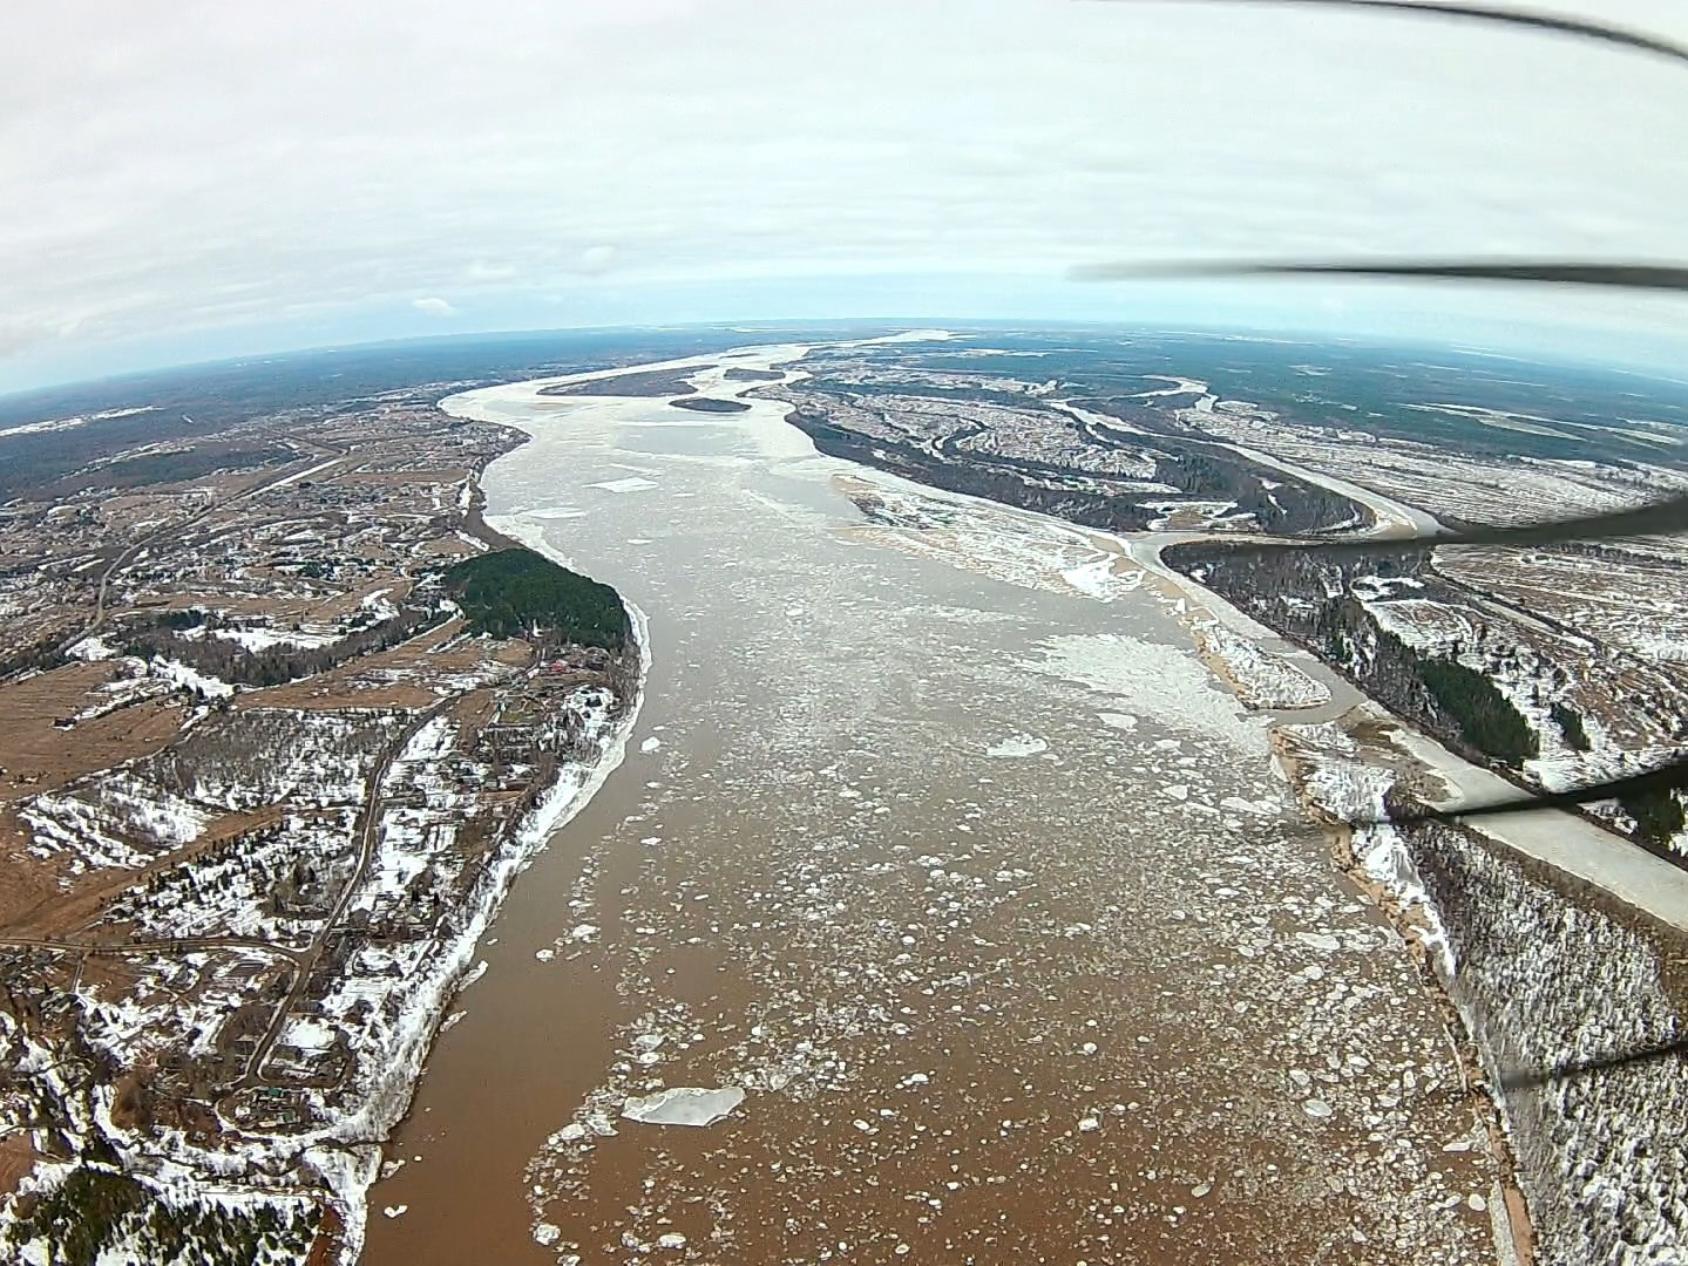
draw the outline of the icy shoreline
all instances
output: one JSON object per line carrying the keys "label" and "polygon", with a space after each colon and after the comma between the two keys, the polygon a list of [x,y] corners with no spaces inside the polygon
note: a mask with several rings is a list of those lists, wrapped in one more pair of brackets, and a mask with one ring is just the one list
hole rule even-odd
{"label": "icy shoreline", "polygon": [[[512,835],[513,846],[502,849],[496,865],[487,871],[468,923],[437,960],[433,981],[421,991],[427,999],[410,1032],[410,1039],[370,1095],[363,1112],[336,1127],[328,1136],[370,1154],[358,1171],[332,1176],[328,1169],[322,1170],[344,1211],[345,1232],[337,1259],[339,1266],[354,1266],[360,1257],[369,1210],[368,1193],[380,1176],[380,1147],[406,1116],[445,1018],[460,992],[480,977],[473,955],[518,878],[547,846],[551,838],[583,810],[622,762],[642,708],[651,660],[648,619],[637,605],[624,598],[640,660],[636,686],[600,743],[598,755],[590,764],[572,763],[561,766],[554,782],[544,790]],[[537,528],[507,517],[488,520],[488,525],[563,566],[568,560],[544,542]]]}
{"label": "icy shoreline", "polygon": [[1460,995],[1458,962],[1439,905],[1418,869],[1406,840],[1392,825],[1349,826],[1344,823],[1376,821],[1386,816],[1385,797],[1398,781],[1398,774],[1366,762],[1359,744],[1336,721],[1313,724],[1284,724],[1274,728],[1272,745],[1306,819],[1331,837],[1336,863],[1407,944],[1424,956],[1426,988],[1433,990],[1449,1016],[1448,1035],[1467,1069],[1481,1069],[1480,1089],[1493,1114],[1490,1124],[1490,1148],[1497,1151],[1510,1180],[1496,1186],[1489,1205],[1501,1266],[1512,1266],[1520,1260],[1519,1246],[1533,1242],[1529,1212],[1518,1185],[1515,1135],[1495,1052],[1484,1039],[1483,1027]]}
{"label": "icy shoreline", "polygon": [[[649,659],[646,618],[633,604],[624,602],[632,619],[640,655],[639,687],[602,739],[597,758],[589,764],[572,763],[561,767],[555,780],[541,795],[513,834],[513,847],[505,847],[483,881],[469,922],[437,960],[432,981],[421,990],[427,1000],[409,1033],[409,1040],[372,1092],[363,1112],[337,1127],[330,1134],[357,1149],[368,1146],[372,1153],[361,1171],[331,1185],[345,1207],[346,1233],[338,1260],[341,1266],[352,1266],[360,1257],[368,1211],[368,1192],[379,1177],[381,1145],[406,1116],[446,1016],[461,990],[478,978],[474,954],[521,873],[526,870],[559,831],[584,809],[622,761],[642,704]],[[356,1140],[380,1140],[371,1145]]]}

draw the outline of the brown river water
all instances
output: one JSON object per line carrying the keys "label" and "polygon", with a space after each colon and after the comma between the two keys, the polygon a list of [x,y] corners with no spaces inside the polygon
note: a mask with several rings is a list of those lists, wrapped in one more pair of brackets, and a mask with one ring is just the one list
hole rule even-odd
{"label": "brown river water", "polygon": [[[1264,716],[1248,714],[1195,654],[1183,604],[1111,546],[1050,520],[938,494],[817,454],[770,401],[741,414],[691,414],[654,399],[540,397],[520,383],[456,398],[447,408],[520,425],[536,438],[486,472],[489,519],[616,587],[646,614],[652,667],[624,763],[519,881],[480,950],[488,970],[459,996],[389,1155],[405,1162],[374,1188],[365,1260],[373,1266],[580,1262],[1362,1263],[1494,1261],[1489,1202],[1496,1176],[1439,1010],[1398,937],[1331,864],[1329,842],[1300,817],[1271,758]],[[623,1119],[623,1101],[668,1087],[744,1088],[732,1114],[700,1128]],[[796,353],[762,348],[727,363],[765,368]],[[707,395],[747,390],[704,368],[696,380]],[[897,523],[871,522],[857,502],[870,495]]]}

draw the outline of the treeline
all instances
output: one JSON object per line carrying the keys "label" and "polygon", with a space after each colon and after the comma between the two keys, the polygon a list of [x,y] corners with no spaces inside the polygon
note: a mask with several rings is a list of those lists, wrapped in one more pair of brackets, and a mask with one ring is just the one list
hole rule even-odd
{"label": "treeline", "polygon": [[1668,788],[1656,788],[1648,791],[1634,793],[1619,798],[1620,807],[1635,820],[1637,833],[1644,841],[1657,845],[1665,845],[1688,825],[1683,806],[1674,791]]}
{"label": "treeline", "polygon": [[391,648],[444,620],[445,614],[436,607],[406,604],[393,616],[347,633],[333,642],[317,647],[279,645],[253,651],[230,639],[211,636],[188,638],[181,632],[203,622],[208,628],[227,627],[212,621],[193,618],[198,613],[170,612],[148,626],[125,628],[121,649],[127,654],[148,658],[156,655],[178,661],[203,674],[228,682],[258,688],[274,686],[325,672],[349,660]]}
{"label": "treeline", "polygon": [[1588,751],[1591,745],[1586,733],[1581,715],[1568,705],[1555,700],[1549,707],[1549,715],[1559,727],[1568,745],[1574,750],[1580,752]]}
{"label": "treeline", "polygon": [[184,450],[144,454],[133,457],[125,457],[79,474],[71,482],[80,487],[132,488],[161,483],[173,483],[196,478],[218,471],[282,465],[299,460],[299,454],[290,449],[278,447],[241,447],[236,445],[206,444]]}
{"label": "treeline", "polygon": [[1163,558],[1286,636],[1315,651],[1382,702],[1474,755],[1515,767],[1538,754],[1539,741],[1526,720],[1483,673],[1462,666],[1456,659],[1426,655],[1379,626],[1348,586],[1356,575],[1411,576],[1425,568],[1430,552],[1421,548],[1337,553],[1312,547],[1241,553],[1220,544],[1194,543],[1165,550]]}
{"label": "treeline", "polygon": [[1239,512],[1250,514],[1263,532],[1287,535],[1324,531],[1358,519],[1362,523],[1369,521],[1369,512],[1344,496],[1286,474],[1273,476],[1271,489],[1255,465],[1224,450],[1157,438],[1153,447],[1167,454],[1168,460],[1158,461],[1155,479],[1174,485],[1188,495],[1206,499],[1235,501]]}
{"label": "treeline", "polygon": [[533,551],[517,548],[483,554],[461,561],[442,572],[441,584],[463,611],[472,631],[500,638],[545,636],[554,641],[621,651],[631,633],[627,612],[615,589],[553,563]]}
{"label": "treeline", "polygon": [[133,767],[135,774],[173,793],[242,810],[301,797],[303,787],[310,786],[307,798],[320,803],[348,802],[361,797],[360,780],[393,738],[398,724],[393,714],[360,710],[355,713],[305,718],[289,711],[252,708],[231,711],[206,720],[155,754],[140,759]]}
{"label": "treeline", "polygon": [[698,367],[676,369],[633,372],[606,378],[573,383],[556,384],[540,389],[539,394],[545,396],[636,396],[649,397],[680,396],[694,393],[696,389],[685,380],[699,371]]}
{"label": "treeline", "polygon": [[747,403],[739,400],[710,397],[701,397],[695,398],[684,397],[670,400],[669,406],[696,412],[720,414],[735,413],[748,411],[752,407]]}
{"label": "treeline", "polygon": [[[941,440],[942,459],[918,446],[866,435],[832,424],[821,407],[799,406],[787,419],[808,435],[821,452],[885,469],[942,489],[973,495],[1109,531],[1144,531],[1164,513],[1146,508],[1142,502],[1166,500],[1166,493],[1110,492],[1071,486],[1078,480],[1092,485],[1106,483],[1108,476],[1039,459],[963,450],[959,444],[978,428]],[[1355,520],[1367,521],[1368,513],[1344,497],[1284,474],[1270,489],[1256,466],[1217,447],[1156,436],[1148,452],[1157,460],[1153,478],[1197,499],[1233,502],[1265,532],[1284,534],[1315,532]],[[920,395],[942,395],[921,385]]]}
{"label": "treeline", "polygon": [[45,1244],[45,1260],[60,1266],[87,1266],[138,1250],[153,1262],[198,1262],[208,1266],[229,1266],[304,1254],[316,1231],[304,1213],[261,1204],[249,1211],[224,1208],[214,1203],[174,1206],[165,1204],[133,1178],[107,1170],[80,1166],[51,1192],[27,1194],[19,1198],[19,1214],[8,1237],[12,1245]]}
{"label": "treeline", "polygon": [[[809,436],[819,452],[895,473],[927,485],[1057,517],[1086,526],[1113,531],[1142,531],[1159,515],[1127,501],[1090,492],[1036,484],[1008,469],[940,460],[915,447],[865,435],[831,424],[820,410],[800,407],[786,418]],[[1001,459],[1004,468],[1014,459]]]}
{"label": "treeline", "polygon": [[0,652],[0,681],[31,670],[46,671],[56,667],[66,661],[63,652],[64,638],[62,634],[53,634],[39,639],[32,643]]}
{"label": "treeline", "polygon": [[1487,676],[1451,659],[1423,658],[1418,662],[1418,672],[1439,707],[1454,720],[1467,743],[1488,755],[1515,767],[1539,754],[1539,740],[1522,715],[1501,693]]}
{"label": "treeline", "polygon": [[1290,535],[1323,532],[1348,523],[1364,527],[1375,520],[1365,506],[1317,484],[1260,465],[1226,448],[1223,442],[1189,437],[1171,426],[1167,414],[1129,398],[1090,398],[1079,402],[1090,411],[1117,418],[1133,429],[1149,431],[1153,449],[1168,458],[1158,465],[1155,478],[1195,497],[1236,501],[1239,511],[1251,514],[1263,532]]}

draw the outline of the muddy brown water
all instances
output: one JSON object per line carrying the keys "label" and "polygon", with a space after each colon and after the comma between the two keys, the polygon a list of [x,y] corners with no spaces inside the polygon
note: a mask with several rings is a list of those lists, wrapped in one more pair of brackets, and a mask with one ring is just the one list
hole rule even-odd
{"label": "muddy brown water", "polygon": [[[459,997],[389,1154],[406,1162],[373,1190],[365,1261],[377,1266],[568,1261],[1105,1263],[1493,1261],[1488,1200],[1494,1176],[1440,1016],[1397,937],[1330,866],[1325,839],[1299,818],[1271,764],[1265,734],[1198,661],[1178,612],[1148,584],[1102,603],[1061,582],[1062,560],[1037,562],[1037,521],[983,506],[943,508],[967,519],[968,536],[871,525],[841,489],[861,470],[818,456],[769,409],[704,421],[647,399],[547,398],[508,387],[482,394],[477,408],[534,430],[535,440],[488,471],[489,514],[619,588],[648,615],[653,667],[624,764],[519,881],[481,949],[488,971]],[[736,1113],[703,1129],[620,1118],[624,1098],[680,1086],[748,1088]]]}

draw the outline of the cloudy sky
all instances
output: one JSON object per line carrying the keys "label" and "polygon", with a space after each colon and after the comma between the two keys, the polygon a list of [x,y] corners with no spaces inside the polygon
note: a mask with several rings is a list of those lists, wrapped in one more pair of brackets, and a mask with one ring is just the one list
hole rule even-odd
{"label": "cloudy sky", "polygon": [[[867,0],[826,4],[759,0],[287,0],[56,0],[12,9],[0,67],[0,390],[231,354],[453,331],[811,316],[1079,318],[1397,333],[1672,365],[1688,343],[1688,304],[1601,295],[1367,285],[1082,283],[1067,278],[1079,264],[1209,256],[1544,254],[1688,261],[1688,66],[1559,37],[1387,14],[1159,0]],[[1600,16],[1688,42],[1688,7],[1675,0],[1604,0]]]}

